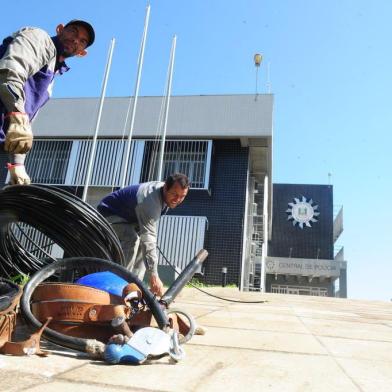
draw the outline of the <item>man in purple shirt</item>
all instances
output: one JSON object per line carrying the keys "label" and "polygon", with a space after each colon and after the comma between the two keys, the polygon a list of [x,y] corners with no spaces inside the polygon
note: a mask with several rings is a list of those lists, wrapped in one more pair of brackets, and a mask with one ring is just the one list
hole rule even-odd
{"label": "man in purple shirt", "polygon": [[45,31],[38,28],[28,27],[23,28],[11,36],[5,38],[0,46],[0,151],[5,150],[9,155],[9,162],[8,167],[11,184],[30,184],[30,179],[24,168],[25,155],[32,148],[33,136],[30,124],[39,110],[48,100],[51,94],[54,77],[57,73],[61,75],[69,69],[65,63],[65,59],[73,56],[84,57],[87,53],[86,48],[94,43],[95,35],[94,28],[88,23],[81,20],[72,20],[65,25],[59,24],[56,29],[56,36],[50,37]]}

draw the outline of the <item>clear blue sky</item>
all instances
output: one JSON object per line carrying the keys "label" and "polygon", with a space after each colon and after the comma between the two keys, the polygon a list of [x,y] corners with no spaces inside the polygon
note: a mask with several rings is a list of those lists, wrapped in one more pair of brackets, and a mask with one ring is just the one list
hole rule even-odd
{"label": "clear blue sky", "polygon": [[[344,206],[344,233],[336,244],[345,246],[345,255],[348,262],[348,283],[349,297],[388,300],[392,298],[391,236],[392,208],[388,205],[391,193],[392,147],[391,72],[392,2],[385,0],[296,0],[151,0],[151,16],[140,95],[159,95],[163,94],[172,36],[178,35],[172,95],[255,93],[255,70],[252,56],[257,52],[263,53],[264,60],[259,75],[259,92],[266,92],[266,64],[270,63],[270,81],[275,98],[274,117],[274,161],[273,182],[284,183],[328,184],[328,172],[334,187],[334,204]],[[2,18],[0,30],[3,36],[26,25],[41,27],[54,34],[56,25],[74,18],[84,18],[95,26],[97,39],[87,58],[69,60],[72,71],[56,81],[54,97],[99,96],[110,39],[116,37],[116,44],[108,90],[108,96],[128,96],[132,94],[136,75],[137,58],[144,21],[146,2],[139,0],[107,1],[91,0],[42,3],[36,0],[14,0],[12,17]]]}

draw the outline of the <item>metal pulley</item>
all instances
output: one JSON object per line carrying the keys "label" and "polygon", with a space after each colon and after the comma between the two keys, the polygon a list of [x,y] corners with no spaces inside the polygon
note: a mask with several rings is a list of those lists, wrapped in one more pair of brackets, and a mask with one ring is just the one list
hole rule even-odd
{"label": "metal pulley", "polygon": [[111,364],[117,364],[121,363],[126,364],[141,364],[148,359],[159,358],[163,356],[168,355],[175,361],[177,362],[185,357],[185,353],[179,343],[178,332],[174,330],[170,330],[168,334],[156,328],[150,327],[146,327],[138,330],[125,344],[110,343],[105,347],[104,357],[107,362]]}

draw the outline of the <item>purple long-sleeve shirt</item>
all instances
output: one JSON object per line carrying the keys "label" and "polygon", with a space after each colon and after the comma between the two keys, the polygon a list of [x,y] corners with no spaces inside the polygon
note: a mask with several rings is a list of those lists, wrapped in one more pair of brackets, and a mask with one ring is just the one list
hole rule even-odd
{"label": "purple long-sleeve shirt", "polygon": [[69,69],[65,63],[58,63],[57,55],[61,47],[56,37],[50,37],[45,31],[38,28],[26,27],[6,38],[0,46],[0,143],[3,143],[5,138],[4,121],[5,114],[9,112],[23,112],[28,114],[30,120],[33,120],[39,109],[47,102],[51,95],[53,80],[56,73],[61,74]]}

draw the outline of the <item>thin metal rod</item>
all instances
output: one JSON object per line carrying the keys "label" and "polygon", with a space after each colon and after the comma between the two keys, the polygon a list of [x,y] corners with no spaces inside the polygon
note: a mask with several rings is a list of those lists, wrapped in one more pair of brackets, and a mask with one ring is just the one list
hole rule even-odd
{"label": "thin metal rod", "polygon": [[131,102],[133,103],[131,119],[130,128],[127,141],[126,143],[126,147],[123,159],[124,161],[124,167],[121,181],[120,185],[122,189],[125,185],[127,175],[128,167],[129,156],[133,131],[137,104],[139,91],[140,82],[143,64],[144,56],[145,45],[147,34],[149,21],[150,11],[150,5],[147,5],[146,12],[144,28],[138,61],[138,68],[133,100],[131,96],[130,99],[125,125],[127,123],[129,111],[130,111]]}
{"label": "thin metal rod", "polygon": [[98,113],[96,121],[95,131],[94,135],[93,142],[90,154],[90,158],[87,173],[82,198],[83,201],[86,201],[88,189],[91,178],[93,165],[95,154],[98,133],[100,125],[101,118],[104,101],[106,92],[106,88],[111,66],[113,52],[115,43],[115,39],[112,37],[111,41],[108,54],[108,59],[106,65],[104,76],[104,80],[102,86],[100,102]]}
{"label": "thin metal rod", "polygon": [[157,179],[159,180],[163,180],[162,176],[163,168],[163,162],[165,145],[167,128],[168,116],[169,107],[170,103],[171,90],[175,56],[176,44],[177,36],[176,38],[176,34],[173,38],[170,56],[169,66],[170,70],[167,84],[165,105],[166,104],[165,110],[164,121],[164,125],[162,134],[162,138],[160,151],[159,166],[158,174]]}
{"label": "thin metal rod", "polygon": [[256,66],[256,77],[255,92],[255,101],[257,101],[258,97],[258,76],[259,66]]}

